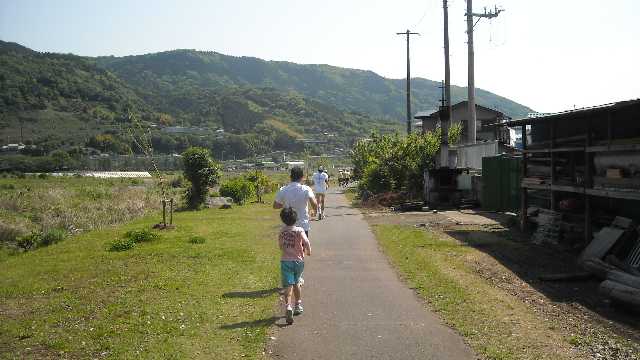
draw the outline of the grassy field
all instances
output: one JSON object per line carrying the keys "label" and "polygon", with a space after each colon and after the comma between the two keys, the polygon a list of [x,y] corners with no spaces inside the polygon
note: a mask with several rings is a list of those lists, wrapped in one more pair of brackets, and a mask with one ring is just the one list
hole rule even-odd
{"label": "grassy field", "polygon": [[[112,225],[124,223],[156,211],[160,208],[160,191],[156,181],[152,179],[101,179],[81,177],[44,177],[31,176],[23,178],[0,178],[0,247],[4,256],[13,249],[19,248],[19,239],[34,232],[42,234],[53,231],[70,234],[97,229]],[[179,200],[179,194],[172,194]],[[172,192],[178,191],[171,188]]]}
{"label": "grassy field", "polygon": [[[408,283],[447,323],[462,334],[474,350],[487,359],[576,359],[609,358],[603,355],[593,357],[596,353],[605,354],[593,348],[596,343],[592,344],[578,333],[571,333],[572,326],[567,326],[561,321],[582,321],[575,319],[561,319],[544,313],[510,293],[508,289],[503,289],[479,275],[473,268],[480,265],[484,256],[478,249],[458,241],[444,234],[417,229],[413,226],[380,224],[372,227],[383,249]],[[615,359],[639,359],[640,353],[639,348],[620,336],[607,332],[606,343],[618,349]],[[530,301],[545,301],[534,297]],[[473,245],[481,247],[481,242]],[[495,268],[501,265],[493,264]]]}
{"label": "grassy field", "polygon": [[[65,241],[50,246],[0,259],[0,358],[156,358],[173,359],[192,358],[217,359],[261,358],[269,327],[275,322],[274,309],[277,298],[278,274],[277,270],[278,252],[275,240],[278,224],[276,212],[271,209],[268,204],[252,204],[227,210],[209,209],[197,212],[180,212],[175,215],[176,230],[161,231],[159,240],[137,244],[133,249],[122,252],[107,252],[108,244],[129,230],[148,228],[157,221],[157,215],[136,220],[126,225],[83,233]],[[195,236],[204,237],[204,243],[194,243],[189,240]]]}

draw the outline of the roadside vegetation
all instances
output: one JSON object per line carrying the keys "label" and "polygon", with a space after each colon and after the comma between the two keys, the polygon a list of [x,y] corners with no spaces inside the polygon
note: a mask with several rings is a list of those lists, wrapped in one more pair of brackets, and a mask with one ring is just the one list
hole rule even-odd
{"label": "roadside vegetation", "polygon": [[[158,211],[161,207],[160,198],[160,190],[155,179],[101,179],[81,177],[53,177],[41,175],[16,178],[0,178],[0,248],[3,253],[27,250],[57,242],[70,235],[127,222],[139,217]],[[171,193],[178,193],[180,189],[171,189]]]}
{"label": "roadside vegetation", "polygon": [[[262,357],[268,329],[275,321],[273,311],[277,298],[278,276],[277,272],[278,250],[274,242],[278,226],[277,213],[268,205],[273,195],[267,195],[266,204],[253,203],[228,209],[210,209],[180,212],[173,215],[177,229],[163,231],[149,230],[158,219],[150,215],[125,225],[78,234],[73,241],[66,241],[32,251],[0,259],[3,271],[0,281],[0,354],[9,358],[176,358],[229,359]],[[136,243],[125,251],[110,251],[115,239]],[[85,185],[85,179],[73,179],[75,191]]]}
{"label": "roadside vegetation", "polygon": [[[587,313],[574,310],[567,311],[572,305],[554,304],[511,273],[495,260],[491,260],[482,250],[492,245],[489,241],[497,241],[495,237],[487,236],[468,239],[469,244],[463,243],[443,233],[403,225],[375,224],[373,229],[381,246],[411,288],[415,290],[444,321],[462,334],[474,350],[483,357],[489,359],[640,359],[640,345],[607,329],[611,324],[592,320]],[[498,247],[516,247],[519,245],[503,240]]]}
{"label": "roadside vegetation", "polygon": [[[373,133],[370,138],[359,140],[354,146],[351,152],[351,160],[353,164],[353,179],[359,181],[359,191],[377,194],[388,192],[404,192],[410,195],[421,193],[423,186],[423,171],[434,167],[436,154],[440,148],[442,135],[441,128],[432,131],[425,133],[413,133],[408,136],[401,136],[397,133],[382,135]],[[462,134],[462,130],[460,124],[454,124],[448,134],[448,142],[454,144],[458,142]]]}

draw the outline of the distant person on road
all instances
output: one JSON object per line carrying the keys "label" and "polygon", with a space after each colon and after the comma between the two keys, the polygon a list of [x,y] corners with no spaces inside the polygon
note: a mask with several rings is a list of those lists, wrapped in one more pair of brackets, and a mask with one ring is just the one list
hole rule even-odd
{"label": "distant person on road", "polygon": [[[290,207],[286,207],[280,211],[280,217],[284,224],[280,232],[278,241],[281,252],[281,263],[280,267],[281,271],[282,285],[285,290],[285,309],[286,321],[290,326],[294,321],[293,316],[302,314],[303,310],[300,280],[304,269],[304,255],[311,256],[310,243],[303,228],[296,226],[297,218],[296,212]],[[292,302],[292,294],[295,299],[295,306]]]}
{"label": "distant person on road", "polygon": [[324,218],[325,200],[325,194],[329,187],[329,177],[325,170],[323,166],[320,166],[317,173],[315,173],[312,177],[315,192],[317,197],[318,205],[318,220],[322,220]]}
{"label": "distant person on road", "polygon": [[277,192],[275,200],[273,204],[273,209],[281,209],[285,207],[291,207],[296,212],[297,218],[296,226],[303,228],[308,238],[309,236],[310,227],[308,206],[310,205],[314,212],[317,208],[317,204],[315,196],[312,190],[309,186],[303,185],[304,175],[302,168],[296,166],[292,168],[290,173],[291,183],[283,187]]}

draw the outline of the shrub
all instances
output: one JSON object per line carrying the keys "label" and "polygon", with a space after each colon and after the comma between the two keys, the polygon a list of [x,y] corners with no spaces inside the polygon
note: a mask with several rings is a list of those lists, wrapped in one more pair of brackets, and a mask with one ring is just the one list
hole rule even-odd
{"label": "shrub", "polygon": [[234,202],[240,205],[244,204],[254,193],[254,187],[252,183],[242,177],[237,177],[231,179],[220,186],[219,192],[221,196],[233,198]]}
{"label": "shrub", "polygon": [[173,188],[182,188],[184,185],[184,177],[182,176],[176,176],[178,177],[174,177],[170,182],[170,186]]}
{"label": "shrub", "polygon": [[266,176],[265,176],[263,172],[256,170],[245,175],[246,180],[252,183],[255,193],[258,202],[263,203],[262,195],[266,193],[270,193],[273,189],[273,185],[270,179]]}
{"label": "shrub", "polygon": [[185,192],[185,199],[187,207],[193,209],[199,208],[205,201],[209,186],[217,184],[221,173],[221,168],[219,164],[213,162],[207,149],[196,147],[191,147],[182,154],[183,158],[184,173],[184,177],[191,183],[191,187]]}
{"label": "shrub", "polygon": [[38,246],[48,246],[59,242],[65,239],[68,233],[63,229],[57,228],[55,229],[51,229],[43,232],[39,240]]}
{"label": "shrub", "polygon": [[16,244],[18,247],[24,250],[29,250],[36,247],[40,243],[42,238],[42,234],[39,232],[34,231],[17,239]]}
{"label": "shrub", "polygon": [[433,167],[434,157],[440,146],[441,132],[439,128],[432,132],[424,134],[412,134],[402,138],[398,134],[390,135],[382,135],[372,134],[371,139],[361,140],[356,143],[351,153],[351,157],[354,168],[354,178],[361,181],[359,185],[361,190],[365,189],[374,193],[407,191],[411,193],[419,193],[423,188],[423,170]]}
{"label": "shrub", "polygon": [[129,231],[124,234],[124,238],[129,239],[136,243],[147,242],[153,241],[159,238],[158,234],[146,229],[139,230],[133,230]]}
{"label": "shrub", "polygon": [[206,242],[206,238],[205,238],[202,236],[193,236],[189,238],[189,242],[193,244],[203,244]]}
{"label": "shrub", "polygon": [[108,249],[110,251],[125,251],[131,249],[135,246],[136,242],[129,238],[122,238],[120,239],[116,239],[111,242]]}

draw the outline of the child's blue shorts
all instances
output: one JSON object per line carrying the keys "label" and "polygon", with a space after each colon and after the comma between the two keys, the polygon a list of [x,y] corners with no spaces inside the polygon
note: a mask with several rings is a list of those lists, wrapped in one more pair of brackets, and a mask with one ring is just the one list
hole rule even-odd
{"label": "child's blue shorts", "polygon": [[281,260],[281,267],[282,283],[283,287],[297,284],[299,281],[304,269],[304,261],[289,261]]}

